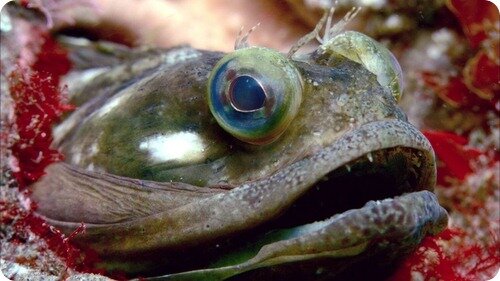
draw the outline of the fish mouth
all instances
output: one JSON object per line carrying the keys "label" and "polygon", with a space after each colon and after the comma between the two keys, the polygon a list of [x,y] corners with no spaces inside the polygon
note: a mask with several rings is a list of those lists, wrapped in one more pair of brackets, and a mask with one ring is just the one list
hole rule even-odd
{"label": "fish mouth", "polygon": [[411,147],[397,146],[369,152],[357,158],[330,172],[321,178],[305,193],[286,210],[275,223],[281,227],[293,227],[327,219],[334,215],[353,209],[358,209],[371,200],[381,200],[398,196],[411,192],[427,189],[432,191],[433,185],[423,185],[419,181],[424,177],[422,167],[427,165],[427,159],[422,151]]}
{"label": "fish mouth", "polygon": [[[437,233],[447,225],[446,211],[439,205],[432,191],[435,178],[434,156],[431,148],[417,130],[405,123],[397,121],[384,121],[369,124],[335,143],[340,148],[353,147],[342,155],[323,151],[310,158],[316,165],[317,177],[293,202],[274,218],[241,235],[217,240],[215,247],[207,247],[203,254],[214,253],[211,263],[199,266],[204,269],[186,269],[182,272],[161,276],[167,280],[213,276],[222,279],[237,275],[236,280],[254,280],[260,276],[273,276],[273,280],[287,280],[291,275],[301,280],[340,278],[352,276],[352,264],[363,264],[368,275],[415,248],[424,236]],[[256,203],[265,200],[259,196],[242,197],[243,201]],[[337,155],[338,166],[328,171],[332,164],[329,157]],[[356,134],[371,138],[356,143]],[[294,182],[294,172],[290,172],[290,182]],[[349,151],[359,156],[349,158]],[[282,195],[280,200],[287,201],[287,195]],[[218,248],[225,254],[218,256]],[[342,156],[352,160],[342,161]],[[341,145],[342,140],[349,146]],[[301,166],[300,161],[294,165]]]}
{"label": "fish mouth", "polygon": [[[254,280],[260,276],[272,276],[276,280],[287,280],[291,275],[301,280],[315,280],[319,278],[352,278],[353,271],[345,264],[364,264],[367,274],[361,273],[360,277],[369,277],[371,273],[387,274],[378,272],[381,265],[385,265],[416,247],[423,237],[440,232],[447,225],[447,214],[431,192],[434,186],[435,172],[433,151],[417,130],[402,122],[384,121],[366,125],[360,132],[377,132],[378,136],[364,142],[360,147],[374,147],[373,142],[377,142],[380,147],[363,153],[335,168],[320,177],[287,208],[274,219],[236,239],[247,241],[209,265],[207,269],[192,270],[163,276],[167,281],[200,276],[215,276],[222,279],[236,275],[236,280]],[[225,248],[224,244],[237,244],[234,239],[218,241],[217,247]],[[356,146],[354,137],[345,136],[345,140]],[[383,135],[390,131],[389,137]],[[329,158],[321,154],[322,159]],[[405,142],[410,137],[413,141]],[[373,131],[374,127],[381,129]]]}
{"label": "fish mouth", "polygon": [[[419,131],[406,122],[392,120],[369,123],[345,134],[331,145],[311,156],[301,160],[272,176],[269,180],[268,188],[264,188],[267,196],[262,196],[263,191],[257,190],[245,192],[246,186],[239,187],[232,191],[236,194],[244,193],[241,198],[255,208],[261,208],[269,205],[263,201],[267,198],[281,198],[282,204],[287,206],[277,210],[275,218],[267,222],[275,228],[295,227],[324,220],[349,210],[362,208],[367,202],[392,198],[405,194],[425,190],[432,191],[435,184],[435,163],[433,150],[428,142]],[[273,186],[273,178],[284,177],[288,177],[289,186],[285,184],[279,187]],[[302,167],[309,172],[308,177],[302,174]],[[260,189],[258,185],[250,188]]]}
{"label": "fish mouth", "polygon": [[[191,202],[164,209],[160,206],[155,212],[121,221],[111,222],[86,223],[86,233],[76,238],[75,242],[81,245],[90,245],[111,263],[133,264],[126,271],[145,276],[151,276],[174,272],[163,276],[167,280],[192,280],[197,276],[216,276],[221,279],[262,269],[281,268],[295,264],[312,265],[299,273],[315,271],[316,264],[309,262],[319,260],[344,260],[376,255],[382,249],[399,254],[415,247],[426,234],[439,232],[446,225],[447,215],[431,192],[435,182],[435,168],[433,151],[425,137],[414,127],[404,121],[384,120],[369,123],[346,133],[329,146],[286,167],[266,178],[242,184],[236,188],[193,198]],[[70,233],[80,222],[57,219],[43,212],[44,199],[53,213],[61,212],[69,200],[54,200],[49,198],[61,198],[57,195],[43,197],[38,196],[38,203],[47,221]],[[63,194],[72,194],[84,205],[85,188],[78,194],[86,182],[81,171],[77,171],[78,189]],[[121,191],[115,196],[122,196],[112,208],[136,204],[133,197]],[[131,180],[115,176],[106,176],[103,187],[116,182],[128,185]],[[147,181],[140,181],[141,188],[154,193],[158,187],[150,186]],[[42,191],[51,184],[37,183]],[[62,175],[66,172],[48,170],[48,173]],[[136,259],[139,255],[144,263],[140,266]],[[96,206],[103,205],[93,199],[92,204]],[[88,172],[84,175],[92,179],[92,173]],[[145,205],[140,202],[133,210]],[[37,187],[33,196],[37,200]],[[56,204],[63,204],[58,210]]]}

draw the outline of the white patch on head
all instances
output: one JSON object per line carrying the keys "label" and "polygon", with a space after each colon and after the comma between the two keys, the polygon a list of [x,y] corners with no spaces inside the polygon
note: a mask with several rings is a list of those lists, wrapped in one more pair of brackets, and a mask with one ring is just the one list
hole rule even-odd
{"label": "white patch on head", "polygon": [[159,134],[151,137],[140,143],[139,148],[148,152],[151,156],[153,160],[160,163],[170,161],[185,162],[191,162],[203,160],[204,158],[205,145],[199,135],[191,132],[179,132],[181,133],[165,134]]}

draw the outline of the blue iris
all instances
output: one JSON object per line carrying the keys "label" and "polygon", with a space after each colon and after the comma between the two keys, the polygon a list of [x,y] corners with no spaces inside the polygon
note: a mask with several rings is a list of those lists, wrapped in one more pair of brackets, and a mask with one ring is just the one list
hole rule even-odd
{"label": "blue iris", "polygon": [[243,75],[236,78],[232,81],[229,91],[230,100],[235,109],[243,112],[248,111],[254,111],[259,109],[263,107],[266,99],[266,95],[262,87],[257,80],[250,76]]}

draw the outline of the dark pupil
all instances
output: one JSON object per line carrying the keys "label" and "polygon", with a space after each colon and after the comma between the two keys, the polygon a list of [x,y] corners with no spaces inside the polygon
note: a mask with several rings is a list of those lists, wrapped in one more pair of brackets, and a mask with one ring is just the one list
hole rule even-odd
{"label": "dark pupil", "polygon": [[236,110],[245,111],[252,111],[257,110],[263,107],[265,102],[266,97],[265,93],[263,89],[257,81],[257,80],[252,77],[248,76],[239,76],[233,80],[230,86],[229,90],[229,94],[232,105],[234,106]]}

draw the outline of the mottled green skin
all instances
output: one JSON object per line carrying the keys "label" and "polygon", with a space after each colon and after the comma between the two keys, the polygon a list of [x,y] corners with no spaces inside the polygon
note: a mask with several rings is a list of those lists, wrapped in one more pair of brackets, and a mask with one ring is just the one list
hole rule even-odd
{"label": "mottled green skin", "polygon": [[[161,63],[169,53],[144,60],[157,60],[157,65],[144,74],[135,76],[125,85],[131,85],[120,92],[107,92],[111,94],[129,97],[129,101],[121,104],[102,117],[90,103],[79,109],[77,119],[86,118],[85,122],[60,138],[60,146],[70,163],[85,167],[91,164],[98,170],[102,168],[114,174],[158,181],[181,181],[203,186],[225,182],[235,185],[269,175],[283,166],[328,144],[346,131],[375,120],[388,119],[405,120],[405,116],[397,106],[395,101],[377,82],[375,76],[363,68],[348,60],[335,62],[335,68],[318,65],[324,55],[314,54],[315,57],[293,62],[301,72],[304,82],[303,101],[298,115],[290,129],[275,143],[263,147],[247,145],[225,134],[212,117],[204,95],[208,76],[215,63],[223,56],[219,53],[205,52],[186,48],[178,51],[192,54],[192,59],[171,65]],[[177,132],[189,131],[198,134],[208,142],[205,157],[191,164],[189,169],[174,169],[181,165],[175,163],[156,164],[149,159],[147,153],[138,149],[140,142],[153,134],[170,131]],[[73,150],[84,153],[76,162]],[[98,104],[105,104],[106,95],[100,95]],[[98,145],[99,154],[91,153],[93,145]],[[120,81],[116,88],[124,87]],[[87,107],[92,111],[85,114]],[[114,87],[106,83],[106,88]],[[86,94],[93,91],[85,89]]]}
{"label": "mottled green skin", "polygon": [[[57,164],[48,168],[46,177],[34,185],[33,198],[39,203],[38,211],[52,223],[69,232],[82,221],[88,225],[86,233],[76,238],[78,243],[93,247],[104,259],[103,266],[149,275],[163,273],[166,280],[218,280],[241,274],[242,278],[267,274],[283,278],[290,274],[308,279],[332,277],[371,257],[376,257],[377,264],[385,264],[414,248],[425,235],[439,232],[446,224],[446,213],[430,192],[435,184],[435,163],[432,148],[420,132],[407,122],[405,115],[397,106],[392,89],[380,85],[376,76],[362,65],[333,53],[324,46],[315,52],[290,59],[300,73],[303,85],[302,103],[297,115],[279,139],[269,145],[257,146],[243,143],[223,131],[211,115],[205,98],[208,78],[211,70],[223,54],[184,47],[167,50],[136,52],[128,60],[118,61],[89,82],[81,75],[68,82],[78,86],[75,94],[82,105],[56,129],[55,144],[62,149],[69,164]],[[160,163],[142,149],[141,144],[153,135],[188,132],[204,142],[203,150],[190,154],[187,160],[178,158]],[[347,209],[328,207],[323,217],[314,217],[316,203],[307,201],[314,189],[328,192],[318,197],[318,205],[353,203],[347,212],[334,215]],[[372,202],[361,208],[366,201],[405,194],[379,203]],[[351,175],[360,183],[354,189],[347,184]],[[102,110],[111,104],[118,105],[109,110]]]}

